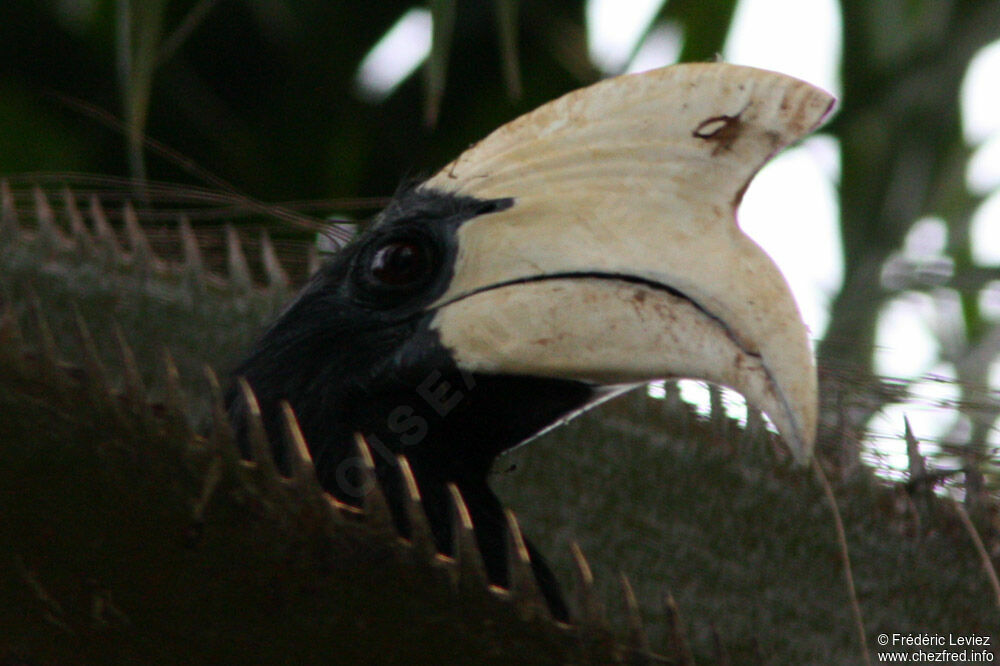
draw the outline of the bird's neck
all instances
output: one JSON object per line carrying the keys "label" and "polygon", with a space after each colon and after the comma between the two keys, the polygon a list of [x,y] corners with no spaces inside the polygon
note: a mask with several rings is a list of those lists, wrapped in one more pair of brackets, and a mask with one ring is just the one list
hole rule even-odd
{"label": "bird's neck", "polygon": [[[354,433],[362,433],[371,451],[378,483],[384,492],[401,533],[408,533],[403,502],[405,489],[399,473],[397,455],[407,457],[421,493],[424,508],[439,550],[448,553],[452,550],[451,505],[447,484],[455,483],[468,507],[490,581],[502,586],[508,584],[505,554],[505,518],[502,506],[487,484],[490,470],[497,456],[593,401],[595,394],[590,386],[571,381],[433,371],[424,380],[384,386],[344,387],[336,394],[324,391],[322,378],[310,377],[306,386],[292,387],[256,382],[264,424],[273,443],[281,441],[280,400],[289,399],[299,419],[322,486],[341,501],[360,506],[365,490]],[[542,590],[557,615],[566,613],[556,582],[539,557],[533,564],[540,581],[549,580]],[[275,448],[279,466],[284,456],[282,445]]]}

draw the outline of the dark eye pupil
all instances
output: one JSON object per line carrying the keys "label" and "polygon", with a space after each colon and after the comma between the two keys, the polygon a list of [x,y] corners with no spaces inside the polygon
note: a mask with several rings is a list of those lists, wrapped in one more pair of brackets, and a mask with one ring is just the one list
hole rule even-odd
{"label": "dark eye pupil", "polygon": [[381,283],[391,286],[405,286],[421,279],[427,270],[426,256],[419,246],[410,242],[394,242],[386,245],[377,250],[372,260],[371,267],[371,275]]}

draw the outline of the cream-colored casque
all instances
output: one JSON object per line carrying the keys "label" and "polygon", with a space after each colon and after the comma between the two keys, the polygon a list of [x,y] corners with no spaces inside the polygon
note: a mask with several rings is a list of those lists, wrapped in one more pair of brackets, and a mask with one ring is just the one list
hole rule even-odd
{"label": "cream-colored casque", "polygon": [[770,417],[798,460],[808,460],[815,437],[817,413],[816,373],[806,329],[787,284],[776,265],[737,225],[736,209],[751,178],[773,154],[816,128],[834,104],[831,95],[795,78],[757,69],[718,63],[681,65],[606,80],[562,97],[494,131],[429,180],[425,187],[485,199],[512,198],[511,208],[472,219],[458,229],[458,255],[450,288],[436,302],[433,326],[460,366],[473,371],[576,379],[603,385],[629,385],[670,377],[699,378],[734,388]]}

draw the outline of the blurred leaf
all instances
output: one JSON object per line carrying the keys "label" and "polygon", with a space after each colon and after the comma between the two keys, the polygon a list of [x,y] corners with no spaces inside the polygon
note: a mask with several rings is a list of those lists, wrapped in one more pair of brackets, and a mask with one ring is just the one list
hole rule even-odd
{"label": "blurred leaf", "polygon": [[219,2],[219,0],[200,0],[185,16],[178,26],[164,39],[157,58],[158,65],[168,61],[183,44],[186,39],[202,24],[207,16]]}
{"label": "blurred leaf", "polygon": [[452,39],[455,26],[456,0],[431,0],[430,4],[433,20],[432,48],[425,67],[426,95],[423,119],[428,126],[433,127],[437,122],[441,101],[443,97],[449,56],[452,46]]}
{"label": "blurred leaf", "polygon": [[167,0],[146,0],[134,3],[130,0],[117,0],[117,38],[116,45],[120,88],[125,112],[125,119],[128,135],[128,152],[131,174],[135,179],[144,180],[147,176],[143,153],[143,139],[145,135],[154,73],[158,63],[163,18]]}
{"label": "blurred leaf", "polygon": [[519,0],[495,0],[495,4],[501,49],[501,56],[503,64],[504,80],[510,95],[514,99],[520,99],[522,92],[522,86],[520,72],[518,28],[518,10]]}
{"label": "blurred leaf", "polygon": [[[660,20],[674,20],[683,27],[684,41],[679,62],[701,62],[714,61],[723,50],[738,0],[668,0],[660,13]],[[777,20],[774,29],[794,29]]]}

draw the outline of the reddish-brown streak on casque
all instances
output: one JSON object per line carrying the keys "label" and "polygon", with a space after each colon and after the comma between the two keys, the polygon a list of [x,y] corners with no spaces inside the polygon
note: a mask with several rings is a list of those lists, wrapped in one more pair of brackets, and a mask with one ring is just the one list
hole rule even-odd
{"label": "reddish-brown streak on casque", "polygon": [[743,111],[733,115],[723,115],[711,117],[701,122],[692,132],[692,136],[708,141],[715,144],[712,153],[713,158],[724,150],[729,150],[742,133],[742,126],[741,115]]}

